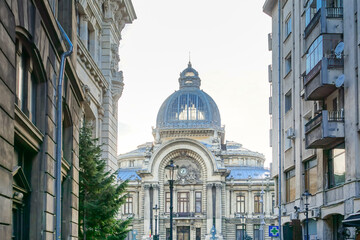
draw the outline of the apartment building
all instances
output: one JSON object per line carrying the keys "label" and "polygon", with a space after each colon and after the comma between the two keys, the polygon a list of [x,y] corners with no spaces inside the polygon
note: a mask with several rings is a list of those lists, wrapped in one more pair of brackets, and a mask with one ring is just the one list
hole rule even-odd
{"label": "apartment building", "polygon": [[[269,108],[271,121],[270,142],[272,147],[273,159],[271,174],[275,180],[277,193],[281,190],[281,220],[283,239],[295,239],[301,231],[304,237],[306,233],[305,211],[307,202],[309,210],[308,232],[311,239],[328,239],[333,240],[359,236],[355,227],[346,228],[342,223],[349,215],[360,211],[360,145],[359,122],[360,114],[358,69],[360,36],[359,17],[360,3],[355,0],[266,0],[262,10],[272,18],[272,31],[269,35],[269,49],[272,53],[272,62],[269,66],[270,102]],[[282,180],[281,187],[277,184],[280,175]],[[279,159],[281,159],[281,168],[279,173]],[[281,128],[279,132],[279,118]],[[311,194],[306,197],[305,192]]]}

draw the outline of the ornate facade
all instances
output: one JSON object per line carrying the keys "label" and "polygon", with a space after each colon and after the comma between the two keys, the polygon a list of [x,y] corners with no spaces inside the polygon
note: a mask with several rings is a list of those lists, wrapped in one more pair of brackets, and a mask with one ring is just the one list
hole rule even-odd
{"label": "ornate facade", "polygon": [[128,190],[128,198],[121,212],[121,218],[133,217],[132,230],[127,239],[147,239],[156,232],[160,235],[160,239],[167,239],[170,230],[169,209],[170,200],[169,183],[169,171],[166,167],[172,159],[176,167],[174,177],[174,216],[173,235],[178,239],[209,239],[211,227],[215,226],[217,239],[243,239],[247,234],[255,239],[259,238],[259,230],[263,218],[266,239],[268,238],[267,227],[273,223],[274,186],[269,177],[269,171],[263,167],[265,158],[262,154],[243,148],[241,144],[233,142],[225,141],[225,130],[221,123],[220,113],[214,100],[200,88],[201,81],[197,71],[190,65],[181,73],[179,79],[180,89],[168,97],[161,106],[158,113],[156,126],[153,130],[154,142],[146,143],[131,152],[118,156],[119,176],[119,181],[130,180]]}
{"label": "ornate facade", "polygon": [[117,155],[117,126],[118,122],[117,103],[122,93],[124,84],[122,71],[118,71],[118,63],[120,60],[118,51],[121,38],[121,32],[126,24],[132,23],[136,16],[131,0],[123,0],[119,1],[107,0],[102,1],[94,0],[83,0],[77,2],[77,38],[78,42],[77,49],[77,72],[85,95],[84,110],[86,123],[92,124],[94,137],[99,138],[100,144],[102,144],[102,156],[107,162],[108,169],[114,171],[117,169],[116,155]]}

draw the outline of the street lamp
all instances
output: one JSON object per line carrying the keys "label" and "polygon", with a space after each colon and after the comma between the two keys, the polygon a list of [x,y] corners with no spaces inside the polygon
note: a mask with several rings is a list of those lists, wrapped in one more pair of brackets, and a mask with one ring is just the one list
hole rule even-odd
{"label": "street lamp", "polygon": [[158,213],[158,208],[159,210],[157,203],[153,209],[154,211],[155,209],[155,217],[154,215],[155,219],[155,234],[153,239],[156,240],[158,240],[157,227]]}
{"label": "street lamp", "polygon": [[260,230],[259,228],[260,234],[260,239],[263,240],[264,240],[264,235],[265,237],[264,231],[264,227],[265,223],[264,218],[264,206],[263,199],[264,191],[262,186],[262,189],[260,193],[261,197],[260,200],[261,206],[260,223]]}
{"label": "street lamp", "polygon": [[305,219],[306,223],[306,236],[305,240],[309,240],[309,232],[308,219],[309,221],[308,216],[308,209],[309,211],[308,206],[309,206],[308,199],[309,196],[312,196],[307,190],[301,195],[305,197],[305,211],[306,221]]}
{"label": "street lamp", "polygon": [[165,168],[170,170],[169,182],[170,194],[170,240],[173,240],[173,193],[174,175],[174,171],[176,167],[178,166],[174,165],[173,160],[170,160],[170,164],[165,167]]}

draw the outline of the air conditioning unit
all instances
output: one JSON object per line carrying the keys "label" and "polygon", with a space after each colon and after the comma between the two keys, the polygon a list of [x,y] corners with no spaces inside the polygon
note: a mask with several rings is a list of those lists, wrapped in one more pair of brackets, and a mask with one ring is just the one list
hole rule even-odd
{"label": "air conditioning unit", "polygon": [[290,212],[290,220],[297,220],[298,218],[298,214],[296,212],[292,212],[291,214]]}
{"label": "air conditioning unit", "polygon": [[318,113],[323,110],[323,102],[321,101],[315,101],[314,104],[314,113]]}
{"label": "air conditioning unit", "polygon": [[268,80],[270,84],[272,81],[272,65],[270,65],[272,64],[268,65]]}
{"label": "air conditioning unit", "polygon": [[294,139],[295,137],[295,133],[293,129],[294,128],[290,128],[286,131],[286,135],[288,139]]}
{"label": "air conditioning unit", "polygon": [[272,51],[272,33],[269,33],[268,36],[268,50],[271,51]]}
{"label": "air conditioning unit", "polygon": [[320,214],[321,214],[320,208],[315,208],[311,210],[309,215],[311,215],[308,217],[315,218],[320,218]]}

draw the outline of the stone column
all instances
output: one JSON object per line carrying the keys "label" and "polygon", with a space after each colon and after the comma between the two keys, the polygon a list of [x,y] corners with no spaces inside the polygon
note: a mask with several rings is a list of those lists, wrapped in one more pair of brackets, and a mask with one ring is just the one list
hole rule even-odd
{"label": "stone column", "polygon": [[189,198],[190,202],[189,211],[191,212],[195,212],[195,199],[194,186],[191,186],[190,194]]}
{"label": "stone column", "polygon": [[207,185],[207,234],[210,234],[210,231],[212,227],[213,222],[212,215],[213,217],[212,206],[213,202],[212,201],[212,189],[213,185],[214,184],[210,183],[208,184]]}
{"label": "stone column", "polygon": [[216,218],[215,223],[216,221],[216,230],[218,235],[222,234],[222,184],[220,183],[218,183],[215,185],[216,189],[216,215],[215,213]]}
{"label": "stone column", "polygon": [[156,227],[159,235],[159,228],[160,210],[159,191],[159,185],[157,184],[153,184],[153,209],[157,204],[158,209],[157,214],[157,226],[155,226],[155,219],[156,211],[152,209],[153,213],[153,230],[154,232],[151,234],[155,234],[155,229]]}
{"label": "stone column", "polygon": [[144,200],[144,234],[145,236],[149,236],[150,224],[150,209],[149,211],[150,205],[150,194],[149,189],[150,191],[150,186],[149,184],[145,184],[144,187],[144,195],[145,193]]}
{"label": "stone column", "polygon": [[88,39],[88,25],[89,17],[85,14],[80,16],[80,38],[85,46],[86,47],[87,47]]}

